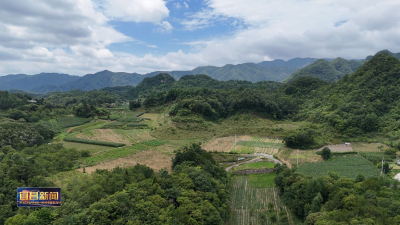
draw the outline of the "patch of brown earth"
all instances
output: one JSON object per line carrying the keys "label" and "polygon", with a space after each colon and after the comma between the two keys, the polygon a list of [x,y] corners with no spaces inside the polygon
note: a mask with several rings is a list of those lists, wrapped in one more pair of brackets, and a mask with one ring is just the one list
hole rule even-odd
{"label": "patch of brown earth", "polygon": [[[116,167],[123,167],[134,166],[137,164],[145,165],[151,168],[156,171],[158,171],[165,168],[171,171],[173,155],[164,154],[154,150],[149,150],[147,151],[143,151],[133,155],[127,157],[114,160],[106,162],[90,167],[86,167],[85,170],[86,173],[90,174],[98,169],[104,169],[111,170]],[[78,171],[83,172],[83,168],[78,169]]]}

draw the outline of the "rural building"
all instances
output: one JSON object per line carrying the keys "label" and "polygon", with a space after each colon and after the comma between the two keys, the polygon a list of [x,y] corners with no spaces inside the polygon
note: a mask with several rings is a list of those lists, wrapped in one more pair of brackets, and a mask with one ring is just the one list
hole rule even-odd
{"label": "rural building", "polygon": [[37,103],[37,101],[33,100],[28,100],[28,102],[33,103]]}

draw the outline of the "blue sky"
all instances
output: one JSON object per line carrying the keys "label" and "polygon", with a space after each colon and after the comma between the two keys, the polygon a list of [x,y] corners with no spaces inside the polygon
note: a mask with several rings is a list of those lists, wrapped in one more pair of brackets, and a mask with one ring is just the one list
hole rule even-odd
{"label": "blue sky", "polygon": [[326,0],[322,1],[318,0],[14,0],[12,1],[0,1],[0,75],[23,73],[32,74],[43,72],[54,72],[83,75],[104,70],[144,73],[155,71],[190,70],[196,67],[209,65],[218,66],[278,59],[286,60],[297,57],[334,58],[338,57],[360,59],[384,49],[396,52],[400,52],[400,2],[396,0]]}

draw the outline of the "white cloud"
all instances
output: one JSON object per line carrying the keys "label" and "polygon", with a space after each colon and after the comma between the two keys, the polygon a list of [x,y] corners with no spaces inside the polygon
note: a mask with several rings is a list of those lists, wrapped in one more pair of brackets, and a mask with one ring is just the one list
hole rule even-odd
{"label": "white cloud", "polygon": [[155,30],[155,31],[165,33],[170,33],[172,31],[173,27],[168,21],[163,21],[158,24],[156,25],[160,26],[156,29]]}
{"label": "white cloud", "polygon": [[100,5],[106,15],[112,18],[117,20],[139,22],[147,22],[158,23],[160,22],[169,15],[169,11],[166,5],[166,1],[162,0],[102,0],[99,5]]}
{"label": "white cloud", "polygon": [[[97,0],[96,4],[89,0],[14,0],[12,1],[0,1],[0,74],[17,73],[61,72],[79,75],[105,70],[146,73],[157,70],[185,70],[204,65],[214,65],[219,66],[230,63],[258,62],[264,60],[280,58],[287,59],[298,57],[329,57],[362,58],[383,49],[400,52],[400,13],[400,5],[397,0],[366,0],[362,1],[350,0],[285,0],[206,0],[207,7],[181,21],[183,27],[189,30],[203,29],[223,22],[224,26],[231,26],[231,32],[202,40],[185,40],[184,36],[178,40],[193,47],[190,52],[184,52],[178,49],[163,55],[147,54],[141,57],[130,54],[110,51],[109,47],[111,43],[132,42],[154,48],[158,46],[126,36],[108,24],[111,19],[154,23],[163,32],[169,32],[174,29],[166,19],[169,13],[164,1],[127,1],[117,0],[111,11],[104,10],[105,4],[111,4],[111,0]],[[141,12],[135,13],[131,6],[134,2],[138,4],[137,8],[147,12],[146,16]],[[347,21],[339,26],[334,26],[342,21]],[[28,4],[32,7],[22,7]]]}
{"label": "white cloud", "polygon": [[185,2],[183,2],[184,5],[187,10],[189,7],[189,5]]}

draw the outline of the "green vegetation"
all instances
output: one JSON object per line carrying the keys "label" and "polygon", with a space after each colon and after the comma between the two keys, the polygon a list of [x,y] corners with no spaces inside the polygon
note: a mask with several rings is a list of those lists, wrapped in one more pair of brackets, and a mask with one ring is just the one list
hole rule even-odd
{"label": "green vegetation", "polygon": [[151,141],[142,142],[142,144],[143,144],[154,147],[160,146],[165,144],[169,142],[170,141],[162,140],[149,140]]}
{"label": "green vegetation", "polygon": [[249,177],[249,186],[255,188],[270,188],[275,187],[274,178],[275,180],[276,174],[274,173],[269,173],[265,174],[252,174],[248,175]]}
{"label": "green vegetation", "polygon": [[[0,205],[0,223],[9,225],[20,224],[62,224],[71,221],[79,221],[83,224],[109,224],[117,221],[122,224],[188,224],[192,223],[205,225],[210,224],[223,224],[230,216],[228,197],[229,191],[224,190],[224,185],[227,181],[227,175],[225,171],[217,166],[213,160],[211,155],[203,150],[197,145],[188,146],[180,151],[174,161],[174,169],[170,174],[166,169],[156,173],[148,167],[139,165],[125,168],[116,168],[111,171],[105,170],[98,170],[90,175],[88,174],[74,175],[72,179],[56,173],[72,169],[75,160],[82,161],[79,151],[63,149],[61,145],[24,148],[21,152],[8,147],[0,149],[3,156],[0,160],[0,166],[8,182],[1,182],[2,195],[2,205]],[[53,208],[40,208],[36,210],[18,210],[15,203],[15,188],[21,186],[63,186],[63,207]],[[145,149],[145,145],[136,145],[128,148],[133,152]],[[91,162],[95,162],[95,157],[99,157],[102,153],[86,158]],[[114,149],[103,153],[108,154],[112,151],[117,154]],[[106,214],[99,217],[99,213]],[[21,167],[27,170],[22,172]],[[114,154],[112,157],[119,157]]]}
{"label": "green vegetation", "polygon": [[321,154],[323,159],[326,160],[330,159],[331,157],[331,151],[328,147],[324,147],[322,150]]}
{"label": "green vegetation", "polygon": [[365,158],[370,161],[374,164],[380,163],[382,159],[383,158],[388,161],[392,161],[396,159],[396,155],[386,154],[384,153],[386,152],[360,152],[359,154]]}
{"label": "green vegetation", "polygon": [[91,119],[77,117],[69,116],[61,116],[63,117],[58,117],[55,119],[53,119],[45,121],[40,121],[39,124],[43,125],[48,127],[57,133],[58,133],[62,132],[65,128],[77,126],[82,125],[91,121]]}
{"label": "green vegetation", "polygon": [[[275,174],[262,174],[249,177],[245,176],[236,176],[233,178],[231,191],[231,199],[232,217],[230,221],[232,225],[246,225],[250,223],[263,225],[266,224],[272,224],[271,219],[266,215],[275,214],[276,220],[282,224],[294,224],[292,219],[294,219],[289,210],[288,211],[279,197],[279,189],[269,187],[265,189],[264,181],[266,181],[268,186],[273,186],[272,180]],[[250,187],[251,184],[261,185],[261,187]]]}
{"label": "green vegetation", "polygon": [[364,175],[367,178],[375,177],[379,175],[379,171],[376,166],[364,158],[359,156],[345,156],[341,157],[334,157],[330,160],[326,161],[305,164],[299,167],[297,171],[302,174],[309,175],[316,178],[319,177],[327,176],[330,171],[337,173],[341,176],[348,177],[354,179],[360,174]]}
{"label": "green vegetation", "polygon": [[140,151],[146,150],[148,149],[145,145],[137,144],[138,145],[131,146],[127,146],[120,148],[116,148],[95,154],[89,157],[78,163],[82,164],[86,166],[92,166],[97,164],[100,162],[102,162],[119,158],[122,158]]}
{"label": "green vegetation", "polygon": [[298,70],[285,79],[283,82],[289,82],[293,81],[298,78],[306,76],[315,77],[325,81],[329,81],[331,82],[336,81],[343,77],[346,74],[351,74],[364,63],[356,60],[346,60],[342,58],[337,58],[329,62],[323,59],[319,59],[312,64]]}
{"label": "green vegetation", "polygon": [[70,128],[70,132],[74,133],[75,132],[80,132],[85,130],[96,129],[100,128],[109,122],[103,120],[99,120],[91,123],[87,123],[83,125],[75,127],[71,129]]}
{"label": "green vegetation", "polygon": [[[330,172],[327,176],[311,177],[302,175],[293,170],[283,167],[278,170],[278,175],[275,179],[275,184],[280,190],[282,200],[291,210],[296,216],[304,220],[305,224],[350,224],[390,224],[398,224],[400,220],[398,204],[398,199],[400,199],[400,192],[398,188],[390,188],[391,185],[397,185],[399,183],[382,177],[379,178],[370,176],[367,177],[350,175],[357,180],[343,177],[334,172]],[[350,159],[360,161],[354,156],[350,157],[334,157],[342,160],[346,160]],[[328,166],[330,161],[324,161],[323,164]],[[323,169],[322,166],[314,169]],[[373,175],[377,173],[370,170]],[[354,167],[349,169],[356,169],[355,165]]]}
{"label": "green vegetation", "polygon": [[251,163],[242,165],[235,167],[232,168],[234,172],[235,171],[248,170],[255,169],[259,169],[274,168],[275,164],[272,162],[254,162],[256,163]]}
{"label": "green vegetation", "polygon": [[102,151],[108,150],[114,148],[112,147],[104,146],[87,144],[72,142],[67,142],[63,143],[63,146],[68,149],[75,149],[79,151],[87,150],[91,153],[96,153]]}
{"label": "green vegetation", "polygon": [[88,144],[99,145],[113,147],[121,147],[125,145],[124,143],[117,143],[109,142],[99,141],[83,139],[79,138],[71,137],[66,137],[65,136],[64,141],[70,142],[74,142]]}

